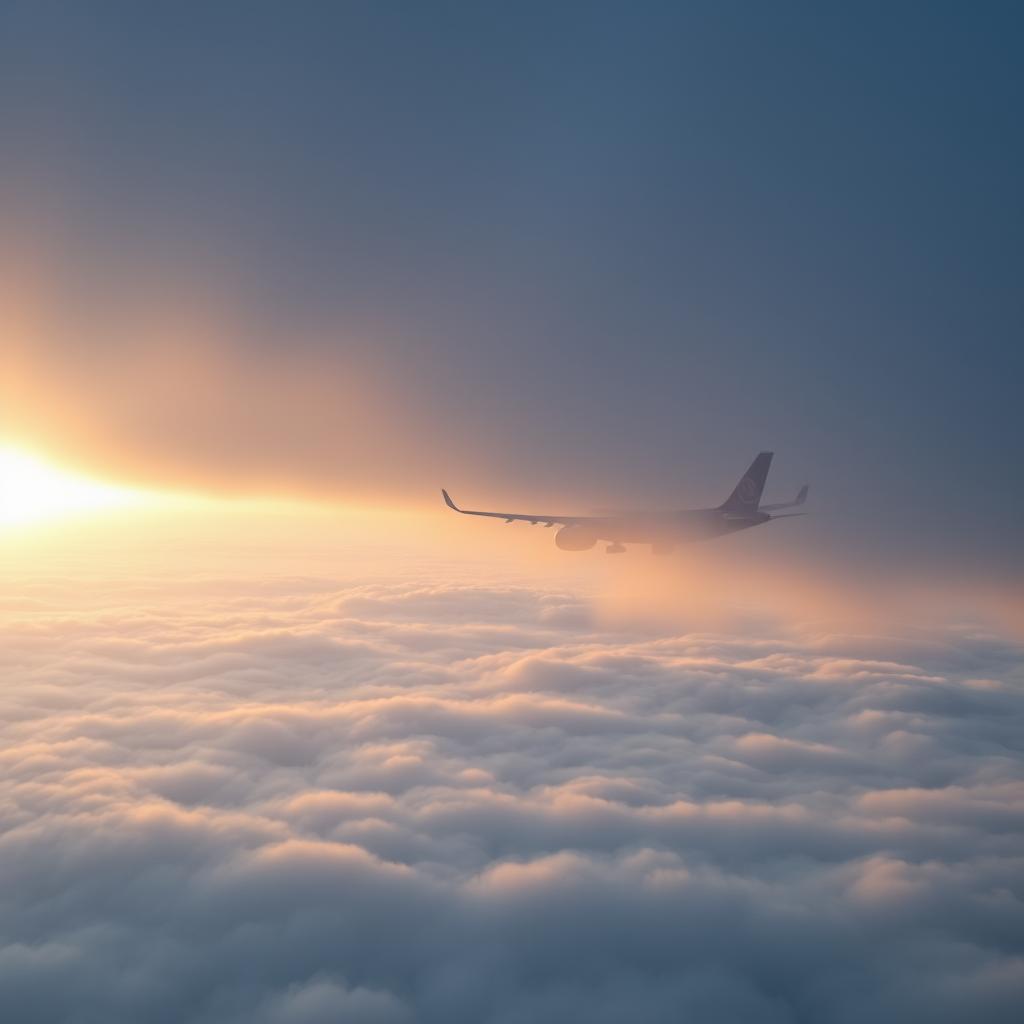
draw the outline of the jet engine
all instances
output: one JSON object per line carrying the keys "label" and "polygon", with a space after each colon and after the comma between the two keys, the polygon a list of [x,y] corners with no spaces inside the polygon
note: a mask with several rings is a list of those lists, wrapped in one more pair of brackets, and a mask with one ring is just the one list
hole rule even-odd
{"label": "jet engine", "polygon": [[560,529],[556,535],[555,542],[558,548],[569,551],[583,551],[594,547],[598,539],[597,534],[583,526],[568,525]]}

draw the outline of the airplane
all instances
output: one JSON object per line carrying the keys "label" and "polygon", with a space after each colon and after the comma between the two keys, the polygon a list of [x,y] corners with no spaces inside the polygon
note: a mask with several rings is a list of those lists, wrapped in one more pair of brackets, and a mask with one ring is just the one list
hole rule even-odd
{"label": "airplane", "polygon": [[562,550],[579,551],[591,549],[600,541],[607,542],[606,554],[619,554],[626,551],[625,544],[651,544],[654,554],[669,554],[677,544],[710,539],[779,519],[808,514],[803,512],[770,514],[779,510],[804,505],[810,488],[805,484],[792,502],[761,505],[760,501],[774,452],[760,452],[724,503],[714,508],[694,510],[635,512],[594,516],[566,516],[479,511],[460,509],[442,487],[442,494],[447,507],[461,514],[504,519],[508,524],[519,521],[561,527],[555,535],[556,546]]}

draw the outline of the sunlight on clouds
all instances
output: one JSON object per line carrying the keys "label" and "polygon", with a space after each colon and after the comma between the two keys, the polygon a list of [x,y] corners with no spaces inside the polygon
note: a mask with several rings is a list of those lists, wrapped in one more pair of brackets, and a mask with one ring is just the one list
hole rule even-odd
{"label": "sunlight on clouds", "polygon": [[[171,515],[148,540],[174,567],[110,575],[56,571],[35,561],[0,588],[0,673],[12,681],[0,691],[0,1012],[22,1021],[175,1019],[186,1023],[335,1021],[441,1024],[637,1020],[819,1021],[1016,1020],[1024,987],[1020,970],[1022,774],[1015,747],[1021,723],[1021,643],[973,628],[907,629],[892,621],[887,635],[828,634],[793,623],[719,632],[599,623],[591,599],[563,581],[526,584],[492,559],[442,566],[410,522],[374,515],[260,510],[245,504],[199,546],[193,526],[210,513]],[[293,541],[289,562],[275,538]]]}

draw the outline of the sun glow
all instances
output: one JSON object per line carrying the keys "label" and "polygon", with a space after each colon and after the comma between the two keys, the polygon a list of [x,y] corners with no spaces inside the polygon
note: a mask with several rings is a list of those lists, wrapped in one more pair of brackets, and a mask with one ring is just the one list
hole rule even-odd
{"label": "sun glow", "polygon": [[26,451],[8,446],[0,446],[0,527],[26,525],[137,504],[144,500],[142,492],[103,483],[66,471]]}

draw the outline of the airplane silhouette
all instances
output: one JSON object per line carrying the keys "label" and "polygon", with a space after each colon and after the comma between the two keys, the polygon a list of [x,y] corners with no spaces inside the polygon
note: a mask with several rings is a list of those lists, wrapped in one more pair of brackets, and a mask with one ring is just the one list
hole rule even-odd
{"label": "airplane silhouette", "polygon": [[578,551],[591,549],[600,541],[609,542],[605,553],[616,554],[625,552],[625,543],[650,544],[655,554],[667,554],[678,544],[710,539],[760,525],[773,520],[807,514],[802,512],[772,515],[776,510],[801,506],[806,500],[809,488],[805,484],[792,502],[762,505],[760,501],[773,456],[773,452],[760,452],[725,502],[713,509],[636,512],[597,516],[566,516],[467,510],[457,507],[446,490],[442,489],[443,498],[448,507],[461,514],[503,519],[508,523],[519,521],[561,527],[555,535],[555,543],[561,550]]}

